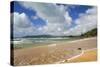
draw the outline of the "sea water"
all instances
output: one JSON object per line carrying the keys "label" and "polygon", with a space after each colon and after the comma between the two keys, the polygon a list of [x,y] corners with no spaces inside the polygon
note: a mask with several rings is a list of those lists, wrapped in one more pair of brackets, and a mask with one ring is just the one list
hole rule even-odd
{"label": "sea water", "polygon": [[58,43],[67,41],[72,40],[72,38],[66,37],[65,38],[61,37],[56,37],[52,38],[54,37],[50,38],[46,38],[40,37],[38,38],[17,38],[12,41],[12,46],[13,44],[14,48],[23,48],[37,46],[48,45]]}

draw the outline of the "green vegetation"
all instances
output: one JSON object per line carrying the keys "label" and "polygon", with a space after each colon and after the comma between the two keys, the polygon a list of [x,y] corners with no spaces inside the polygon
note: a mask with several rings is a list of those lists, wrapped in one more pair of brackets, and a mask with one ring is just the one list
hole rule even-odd
{"label": "green vegetation", "polygon": [[81,37],[88,37],[97,36],[97,28],[96,28],[92,30],[87,32],[87,33],[81,35]]}
{"label": "green vegetation", "polygon": [[[22,38],[43,38],[41,37],[46,38],[60,38],[58,37],[63,38],[70,38],[68,39],[63,40],[65,39],[58,40],[60,39],[54,41],[61,41],[59,42],[63,41],[67,41],[79,39],[84,38],[90,37],[97,36],[97,28],[96,28],[92,30],[87,32],[88,33],[83,34],[79,36],[56,36],[48,35],[44,35],[30,36],[25,36]],[[37,43],[33,42],[35,43],[31,42],[33,43],[29,42],[31,43],[24,43],[18,44],[14,44],[14,48],[18,49],[23,48],[29,47],[34,46],[32,47],[39,46],[49,44],[53,43],[52,42],[48,43],[50,42],[44,43]],[[18,38],[15,38],[16,41],[20,41],[20,38],[16,39]],[[77,50],[82,50],[82,48],[77,48]]]}
{"label": "green vegetation", "polygon": [[74,38],[72,37],[77,38],[81,38],[90,37],[97,36],[97,28],[93,29],[92,30],[85,33],[79,36],[67,36],[71,38],[71,37]]}
{"label": "green vegetation", "polygon": [[[60,38],[58,37],[63,38],[69,38],[67,37],[72,38],[81,38],[88,37],[97,36],[97,28],[96,28],[92,30],[87,32],[86,33],[79,36],[66,36],[64,35],[60,36],[48,35],[34,35],[28,36],[18,37],[19,38]],[[17,38],[17,37],[16,37],[16,38]]]}

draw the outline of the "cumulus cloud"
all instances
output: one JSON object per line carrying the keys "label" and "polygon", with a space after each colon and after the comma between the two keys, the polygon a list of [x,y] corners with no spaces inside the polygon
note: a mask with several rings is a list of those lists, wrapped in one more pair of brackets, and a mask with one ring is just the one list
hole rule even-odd
{"label": "cumulus cloud", "polygon": [[[33,10],[35,10],[36,11],[38,16],[43,19],[46,23],[47,24],[43,27],[38,29],[41,30],[46,33],[51,34],[58,34],[58,35],[62,34],[63,31],[67,30],[70,25],[71,25],[72,19],[69,15],[69,14],[65,9],[63,5],[59,6],[55,5],[57,4],[45,3],[37,3],[28,2],[24,2],[20,3],[22,5],[26,8]],[[60,31],[62,32],[59,32]]]}
{"label": "cumulus cloud", "polygon": [[77,25],[73,28],[69,29],[68,31],[64,32],[64,34],[69,35],[77,36],[85,33],[97,27],[97,7],[94,7],[89,9],[85,12],[87,13],[81,14],[80,15],[78,19],[77,18],[75,22]]}
{"label": "cumulus cloud", "polygon": [[[44,34],[57,35],[67,35],[67,36],[71,35],[75,36],[80,35],[87,32],[88,31],[93,29],[97,27],[97,7],[94,7],[90,9],[86,10],[86,12],[84,13],[79,14],[79,18],[78,18],[74,21],[72,19],[69,15],[68,11],[66,11],[67,9],[67,5],[66,7],[63,5],[57,6],[59,5],[47,3],[40,3],[24,2],[20,2],[21,5],[28,9],[36,11],[36,16],[32,16],[33,20],[37,20],[39,18],[43,19],[46,23],[47,24],[37,28],[32,24],[32,22],[25,13],[20,13],[16,12],[12,13],[13,17],[14,21],[13,19],[14,29],[14,35],[15,37],[18,36],[16,37],[20,36],[18,37],[29,35],[37,35],[41,34],[40,35]],[[75,27],[68,28],[70,27],[72,23],[71,24],[72,20],[74,23],[75,21],[76,25]]]}
{"label": "cumulus cloud", "polygon": [[14,25],[18,26],[16,27],[26,28],[30,26],[31,26],[31,24],[28,18],[25,13],[22,13],[20,14],[16,12],[13,13],[14,19],[13,17],[14,21]]}
{"label": "cumulus cloud", "polygon": [[40,17],[37,16],[31,16],[32,19],[36,20]]}
{"label": "cumulus cloud", "polygon": [[29,35],[34,32],[35,29],[31,22],[28,18],[26,14],[25,13],[21,13],[15,12],[13,14],[12,12],[13,22],[13,26],[14,30],[13,31],[14,37],[19,37],[27,35]]}

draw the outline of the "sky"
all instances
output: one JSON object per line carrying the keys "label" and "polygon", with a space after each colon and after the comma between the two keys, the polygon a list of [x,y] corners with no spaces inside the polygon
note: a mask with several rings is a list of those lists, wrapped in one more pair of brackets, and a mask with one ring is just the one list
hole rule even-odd
{"label": "sky", "polygon": [[11,1],[11,18],[14,20],[10,23],[13,23],[13,33],[14,37],[19,37],[35,35],[46,35],[63,36],[78,36],[87,32],[97,27],[97,8],[96,6],[80,5],[65,4],[53,3],[48,3],[32,2],[17,1],[13,1],[12,3]]}

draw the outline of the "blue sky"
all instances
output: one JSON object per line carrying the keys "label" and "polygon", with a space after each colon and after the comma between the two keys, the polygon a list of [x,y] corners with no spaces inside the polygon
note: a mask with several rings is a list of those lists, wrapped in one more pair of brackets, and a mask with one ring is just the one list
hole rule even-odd
{"label": "blue sky", "polygon": [[[34,25],[38,26],[45,25],[45,22],[40,18],[37,20],[33,20],[31,16],[35,16],[36,15],[36,11],[28,9],[27,9],[20,4],[19,3],[19,2],[14,1],[13,3],[15,4],[11,6],[14,8],[11,10],[11,13],[15,12],[22,13],[24,12],[26,15],[27,13],[27,15],[31,21],[32,21]],[[37,22],[38,22],[38,23],[37,24]]]}
{"label": "blue sky", "polygon": [[[91,17],[91,18],[95,20],[93,23],[93,25],[95,24],[96,26],[96,14],[97,14],[96,11],[97,7],[95,6],[80,5],[76,5],[60,4],[45,3],[23,2],[19,2],[15,1],[11,3],[12,10],[11,8],[11,14],[14,14],[14,22],[13,22],[15,27],[14,31],[16,32],[14,32],[15,34],[13,35],[18,36],[22,36],[23,34],[28,35],[34,35],[49,34],[54,35],[55,33],[59,33],[59,34],[56,35],[68,35],[73,32],[74,33],[76,32],[71,31],[69,34],[69,30],[74,29],[72,28],[78,27],[80,23],[82,20],[82,18],[84,22],[81,23],[84,24],[85,24],[87,21],[87,25],[88,24],[87,20],[88,21],[92,20],[90,19],[83,18],[88,16]],[[22,26],[27,26],[25,24],[29,25],[30,23],[29,30],[31,27],[32,31],[32,32],[27,33],[25,32],[28,28],[22,28],[18,30],[17,26],[19,25],[21,26],[20,24],[22,24]],[[76,35],[80,35],[81,34],[80,32]],[[86,31],[84,32],[86,32],[90,30],[90,29]],[[55,32],[54,32],[55,30],[59,30]],[[91,16],[89,15],[93,15],[93,17]],[[24,23],[24,19],[26,20]],[[96,27],[95,25],[93,28]],[[18,19],[22,18],[21,19],[21,20]],[[90,25],[92,23],[91,21]],[[95,17],[94,15],[95,13]],[[24,30],[22,29],[26,29]],[[63,32],[61,33],[59,32]],[[92,30],[92,27],[91,28]]]}

